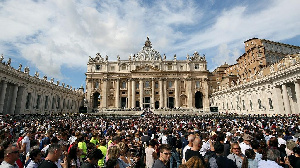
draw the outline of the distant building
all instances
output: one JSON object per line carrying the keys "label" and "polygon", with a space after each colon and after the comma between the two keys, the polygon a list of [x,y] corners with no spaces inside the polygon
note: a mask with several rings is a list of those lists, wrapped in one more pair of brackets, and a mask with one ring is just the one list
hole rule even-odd
{"label": "distant building", "polygon": [[220,112],[234,112],[248,114],[299,114],[300,110],[300,90],[299,86],[300,74],[300,47],[271,41],[263,39],[254,38],[245,41],[245,53],[237,59],[237,63],[229,66],[225,64],[216,69],[212,74],[209,79],[212,90],[212,94],[210,94],[210,102],[211,106],[217,106]]}
{"label": "distant building", "polygon": [[10,58],[7,62],[3,62],[3,54],[0,59],[0,114],[11,114],[9,115],[18,114],[46,114],[69,113],[79,113],[79,107],[83,105],[83,101],[84,95],[83,88],[76,90],[69,86],[62,83],[61,86],[59,81],[54,82],[53,78],[49,81],[45,75],[41,80],[37,71],[34,76],[29,76],[29,68],[25,67],[23,72],[21,63],[18,69],[11,67],[11,62]]}
{"label": "distant building", "polygon": [[108,61],[108,56],[102,57],[98,52],[94,58],[90,57],[87,65],[86,80],[86,97],[89,111],[94,110],[125,109],[141,109],[145,108],[160,109],[194,109],[209,110],[208,91],[208,75],[207,64],[205,56],[200,56],[197,51],[191,56],[187,55],[185,60],[180,60],[174,55],[173,60],[167,60],[166,55],[162,55],[157,51],[153,49],[148,37],[144,46],[137,54],[129,56],[128,60],[121,60],[117,55],[117,61]]}

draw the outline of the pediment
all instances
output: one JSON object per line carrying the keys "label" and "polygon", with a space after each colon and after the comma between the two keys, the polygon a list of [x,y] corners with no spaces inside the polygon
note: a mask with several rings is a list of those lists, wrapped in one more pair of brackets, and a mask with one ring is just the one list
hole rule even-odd
{"label": "pediment", "polygon": [[133,72],[161,72],[161,70],[157,68],[153,67],[155,66],[147,65],[143,65],[145,66],[141,66],[137,68],[134,70],[131,71]]}

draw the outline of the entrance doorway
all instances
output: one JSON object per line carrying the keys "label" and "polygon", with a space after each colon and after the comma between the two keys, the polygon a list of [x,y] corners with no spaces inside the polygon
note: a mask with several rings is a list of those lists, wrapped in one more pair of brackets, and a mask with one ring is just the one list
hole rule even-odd
{"label": "entrance doorway", "polygon": [[99,92],[95,92],[93,95],[93,108],[98,108],[100,105],[100,93]]}
{"label": "entrance doorway", "polygon": [[173,97],[169,97],[168,100],[168,108],[172,108],[170,109],[174,108],[174,98]]}
{"label": "entrance doorway", "polygon": [[121,108],[126,108],[126,97],[121,97]]}
{"label": "entrance doorway", "polygon": [[158,109],[159,107],[159,101],[156,101],[155,104],[155,109]]}
{"label": "entrance doorway", "polygon": [[199,91],[198,90],[195,94],[195,108],[199,109],[203,108],[203,94]]}
{"label": "entrance doorway", "polygon": [[144,100],[144,108],[150,108],[150,97],[145,97]]}

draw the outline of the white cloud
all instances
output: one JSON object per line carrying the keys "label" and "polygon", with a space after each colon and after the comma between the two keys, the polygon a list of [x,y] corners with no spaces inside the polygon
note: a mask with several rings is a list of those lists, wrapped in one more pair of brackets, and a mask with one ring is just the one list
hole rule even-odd
{"label": "white cloud", "polygon": [[[138,52],[142,47],[147,36],[149,36],[154,48],[162,54],[166,53],[170,60],[175,53],[180,58],[192,53],[196,50],[212,50],[206,53],[207,58],[212,58],[214,66],[224,63],[223,57],[219,58],[224,51],[227,61],[234,60],[240,55],[243,48],[243,41],[253,37],[264,38],[272,40],[282,40],[294,37],[300,34],[299,30],[300,22],[300,12],[297,8],[300,4],[298,0],[284,1],[262,1],[266,7],[258,10],[254,10],[245,5],[239,5],[224,9],[209,9],[220,16],[214,16],[215,20],[209,23],[213,23],[204,30],[201,26],[208,11],[197,4],[197,1],[185,1],[181,0],[165,1],[146,1],[143,5],[140,0],[125,1],[119,0],[89,1],[69,0],[45,0],[41,1],[23,0],[11,0],[0,3],[0,23],[6,23],[1,25],[0,38],[0,48],[4,54],[10,50],[6,44],[13,44],[20,52],[22,57],[29,61],[45,74],[60,79],[65,78],[61,71],[62,66],[85,68],[89,55],[94,56],[99,51],[103,56],[108,55],[110,60],[116,60],[117,55],[126,60],[130,54]],[[209,2],[213,7],[217,3],[213,0]],[[214,52],[218,48],[219,53]]]}

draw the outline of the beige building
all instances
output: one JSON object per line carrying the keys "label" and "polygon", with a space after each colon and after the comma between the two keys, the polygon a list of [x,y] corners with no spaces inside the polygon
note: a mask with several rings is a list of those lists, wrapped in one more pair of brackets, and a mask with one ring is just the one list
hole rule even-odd
{"label": "beige building", "polygon": [[108,56],[102,57],[98,52],[94,58],[90,57],[87,65],[86,80],[86,104],[88,111],[97,110],[128,109],[150,108],[155,109],[184,109],[197,109],[206,111],[209,109],[208,92],[208,75],[207,64],[205,56],[200,56],[197,51],[191,56],[187,55],[185,60],[178,60],[175,54],[172,60],[167,60],[166,55],[162,55],[157,51],[153,49],[148,37],[142,49],[142,50],[128,58],[128,60],[121,60],[118,55],[116,61],[108,61]]}
{"label": "beige building", "polygon": [[3,62],[4,59],[3,54],[0,59],[0,114],[45,114],[68,113],[79,113],[79,107],[83,105],[83,99],[84,97],[83,88],[75,90],[71,86],[63,84],[58,81],[54,82],[53,78],[48,81],[47,76],[40,78],[37,71],[34,76],[30,76],[29,73],[30,69],[26,66],[23,71],[21,63],[17,70],[11,66],[11,58],[7,62]]}
{"label": "beige building", "polygon": [[300,75],[300,47],[271,41],[263,39],[254,38],[245,41],[245,53],[237,59],[237,63],[229,66],[225,64],[216,69],[210,79],[211,86],[213,86],[210,96],[210,102],[211,106],[217,106],[220,112],[236,112],[242,114],[299,114],[300,110],[300,89],[299,85]]}

